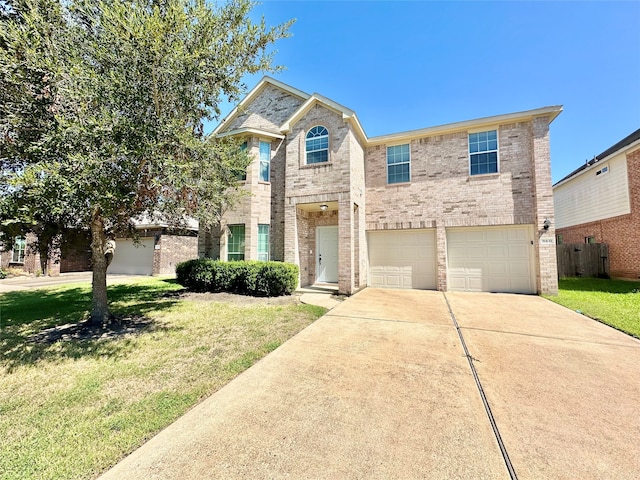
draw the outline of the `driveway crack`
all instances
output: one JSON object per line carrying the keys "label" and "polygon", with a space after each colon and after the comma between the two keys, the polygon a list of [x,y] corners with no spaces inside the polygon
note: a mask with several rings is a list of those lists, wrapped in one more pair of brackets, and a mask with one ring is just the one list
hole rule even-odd
{"label": "driveway crack", "polygon": [[454,314],[445,292],[442,292],[449,311],[451,319],[455,327],[462,345],[465,355],[467,359],[484,407],[499,447],[511,480],[517,480],[517,476],[514,468],[511,462],[505,445],[502,439],[496,422],[491,410],[489,403],[482,386],[481,382],[474,365],[474,361],[478,361],[469,352],[461,329]]}

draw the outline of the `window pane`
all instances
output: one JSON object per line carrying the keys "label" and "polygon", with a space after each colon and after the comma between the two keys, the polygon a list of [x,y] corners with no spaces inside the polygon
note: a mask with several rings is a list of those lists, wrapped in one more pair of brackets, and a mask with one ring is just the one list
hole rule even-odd
{"label": "window pane", "polygon": [[258,226],[258,260],[265,261],[269,261],[269,225],[264,224]]}
{"label": "window pane", "polygon": [[270,181],[270,170],[271,148],[271,144],[267,142],[263,142],[261,141],[259,146],[260,154],[260,171],[259,180],[266,182]]}
{"label": "window pane", "polygon": [[306,142],[305,146],[306,156],[306,163],[309,164],[319,163],[328,161],[328,132],[326,128],[321,126],[315,126],[309,130],[306,136]]}
{"label": "window pane", "polygon": [[13,246],[12,257],[12,262],[23,263],[25,254],[26,246],[26,241],[24,237],[15,237]]}
{"label": "window pane", "polygon": [[309,152],[307,155],[307,163],[310,164],[326,162],[328,161],[328,151],[326,150],[319,150],[321,151]]}
{"label": "window pane", "polygon": [[404,144],[395,146],[387,147],[387,163],[388,183],[395,183],[410,182],[410,144]]}
{"label": "window pane", "polygon": [[261,162],[260,165],[260,180],[266,182],[268,182],[270,178],[270,167],[269,163],[265,162]]}
{"label": "window pane", "polygon": [[468,134],[469,143],[470,165],[470,175],[492,173],[497,173],[497,155],[498,146],[496,129],[491,131],[472,133]]}
{"label": "window pane", "polygon": [[228,260],[244,260],[245,240],[245,225],[230,225],[228,228]]}

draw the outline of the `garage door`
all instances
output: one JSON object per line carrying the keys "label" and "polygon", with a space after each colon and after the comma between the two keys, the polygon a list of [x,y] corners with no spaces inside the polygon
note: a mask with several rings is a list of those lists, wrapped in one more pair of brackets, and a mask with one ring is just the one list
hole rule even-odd
{"label": "garage door", "polygon": [[368,231],[369,271],[369,286],[377,287],[428,289],[436,289],[436,279],[435,230],[426,230]]}
{"label": "garage door", "polygon": [[152,275],[153,271],[154,238],[142,238],[137,246],[131,239],[116,239],[116,250],[113,261],[108,268],[108,273],[115,274],[127,274]]}
{"label": "garage door", "polygon": [[448,290],[526,293],[536,293],[533,259],[534,251],[533,242],[533,230],[531,226],[461,228],[447,229]]}

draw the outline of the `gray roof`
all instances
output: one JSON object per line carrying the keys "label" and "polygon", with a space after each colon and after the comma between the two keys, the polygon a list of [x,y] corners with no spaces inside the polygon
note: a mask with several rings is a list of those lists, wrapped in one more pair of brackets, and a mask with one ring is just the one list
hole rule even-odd
{"label": "gray roof", "polygon": [[608,157],[618,151],[640,139],[640,128],[632,133],[590,160],[572,172],[570,173],[554,184],[554,186],[576,175],[599,161]]}

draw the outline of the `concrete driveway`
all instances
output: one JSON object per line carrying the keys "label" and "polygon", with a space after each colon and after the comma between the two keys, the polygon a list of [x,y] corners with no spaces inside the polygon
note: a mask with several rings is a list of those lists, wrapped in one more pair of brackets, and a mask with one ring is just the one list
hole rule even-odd
{"label": "concrete driveway", "polygon": [[475,294],[366,289],[344,302],[171,425],[100,478],[107,479],[300,478],[353,479],[420,478],[439,479],[543,479],[625,479],[640,478],[640,342],[538,297],[501,294]]}

